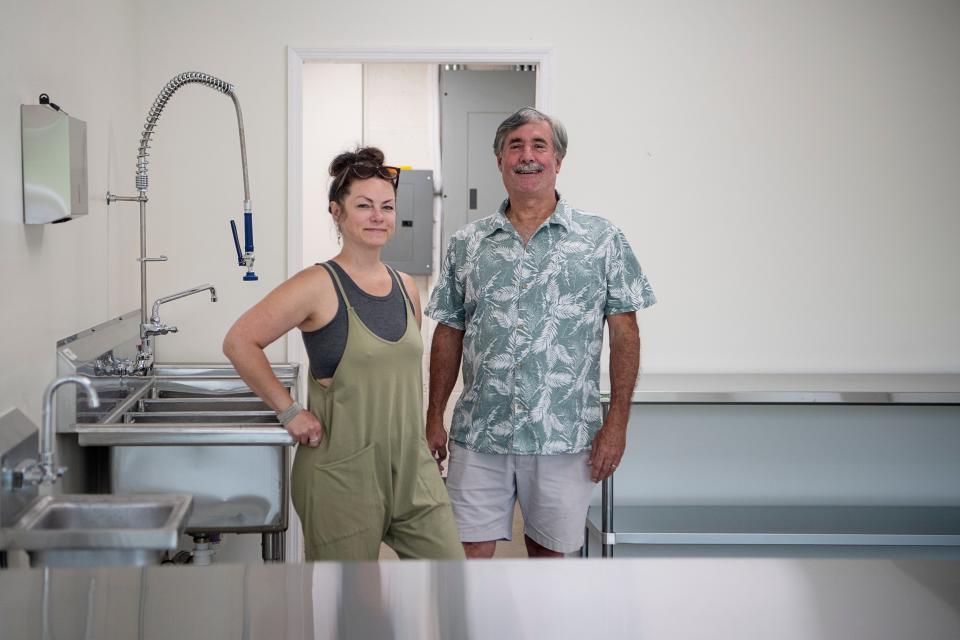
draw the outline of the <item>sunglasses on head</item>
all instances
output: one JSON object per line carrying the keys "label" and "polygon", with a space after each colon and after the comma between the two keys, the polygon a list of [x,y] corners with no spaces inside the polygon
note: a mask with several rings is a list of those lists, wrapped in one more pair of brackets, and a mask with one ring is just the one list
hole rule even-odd
{"label": "sunglasses on head", "polygon": [[352,173],[356,178],[363,179],[368,179],[376,176],[391,182],[394,188],[398,188],[401,169],[393,166],[378,165],[367,163],[356,163],[348,166],[340,176],[337,187],[335,191],[339,194],[346,180],[347,174]]}

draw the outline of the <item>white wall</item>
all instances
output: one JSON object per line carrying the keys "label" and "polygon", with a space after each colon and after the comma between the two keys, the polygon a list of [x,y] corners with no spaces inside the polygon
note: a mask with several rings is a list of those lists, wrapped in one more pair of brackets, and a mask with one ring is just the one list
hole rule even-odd
{"label": "white wall", "polygon": [[[123,2],[106,0],[85,4],[50,1],[5,7],[0,44],[2,79],[0,261],[5,276],[0,324],[0,409],[17,406],[38,420],[40,392],[54,373],[54,341],[137,306],[136,207],[102,203],[103,191],[132,192],[135,151],[144,115],[160,88],[177,73],[196,68],[235,83],[244,110],[256,231],[258,284],[243,283],[234,258],[226,220],[241,217],[242,193],[237,136],[230,100],[203,87],[186,87],[170,101],[155,135],[151,168],[149,252],[169,255],[170,262],[150,266],[150,299],[205,281],[217,285],[222,299],[215,305],[199,296],[167,304],[164,318],[182,331],[158,340],[159,356],[168,360],[220,360],[221,336],[239,314],[286,277],[286,47],[555,47],[551,100],[572,136],[559,187],[575,205],[604,214],[626,230],[662,302],[641,315],[645,369],[655,371],[960,371],[960,287],[956,287],[960,149],[960,5],[953,2],[732,2],[622,3],[608,0],[539,12],[536,21],[513,19],[515,4],[494,0],[468,19],[456,3],[414,0],[389,13],[380,2],[322,3],[288,0],[266,3]],[[18,107],[44,91],[89,125],[91,214],[82,220],[39,229],[21,225]],[[279,344],[268,355],[280,361],[286,352]]]}
{"label": "white wall", "polygon": [[[132,196],[139,128],[142,124],[137,91],[136,6],[122,0],[106,0],[92,3],[54,2],[5,2],[0,29],[0,293],[0,414],[15,406],[40,424],[41,393],[56,374],[55,347],[57,340],[139,306],[138,280],[137,207],[105,204],[107,189]],[[23,225],[20,119],[20,104],[37,104],[40,93],[45,93],[71,115],[87,123],[89,178],[89,214],[83,218],[55,225]]]}
{"label": "white wall", "polygon": [[414,0],[386,16],[380,2],[322,4],[284,0],[268,5],[245,4],[228,13],[221,5],[181,1],[142,5],[147,31],[142,67],[144,104],[171,75],[191,67],[219,74],[237,85],[247,121],[257,227],[259,285],[240,284],[221,225],[235,211],[238,188],[228,107],[205,95],[175,104],[157,137],[155,196],[166,226],[151,238],[175,261],[155,269],[153,294],[210,279],[223,288],[222,302],[212,306],[198,299],[167,312],[183,331],[160,346],[165,359],[219,359],[219,338],[235,317],[284,277],[286,47],[482,47],[553,46],[556,55],[551,101],[571,132],[570,149],[559,188],[575,205],[604,214],[626,230],[662,302],[641,315],[646,371],[960,371],[960,287],[955,286],[960,256],[952,247],[960,231],[960,182],[954,179],[960,158],[960,79],[960,4],[945,2],[737,2],[623,3],[606,0],[537,14],[537,21],[511,20],[516,5],[497,0],[466,20],[459,5]]}
{"label": "white wall", "polygon": [[339,251],[334,227],[327,207],[330,182],[328,170],[330,162],[339,152],[354,148],[363,142],[363,68],[361,64],[310,64],[303,67],[303,192],[302,239],[303,267],[328,260]]}

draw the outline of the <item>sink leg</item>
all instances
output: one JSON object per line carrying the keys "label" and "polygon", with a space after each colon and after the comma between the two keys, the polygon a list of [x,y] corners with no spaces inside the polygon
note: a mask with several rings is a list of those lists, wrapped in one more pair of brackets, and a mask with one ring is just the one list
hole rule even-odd
{"label": "sink leg", "polygon": [[285,562],[285,539],[284,532],[276,532],[274,533],[262,533],[262,557],[265,562]]}

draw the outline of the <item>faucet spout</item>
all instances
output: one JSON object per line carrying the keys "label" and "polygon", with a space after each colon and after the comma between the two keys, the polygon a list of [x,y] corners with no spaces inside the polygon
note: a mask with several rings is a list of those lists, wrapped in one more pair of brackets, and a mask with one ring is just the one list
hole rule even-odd
{"label": "faucet spout", "polygon": [[173,294],[157,299],[153,304],[151,317],[149,322],[144,322],[141,326],[141,342],[137,358],[136,371],[147,372],[152,368],[154,359],[153,342],[153,336],[170,334],[178,332],[178,327],[167,325],[161,321],[159,314],[159,308],[162,304],[201,292],[209,290],[211,302],[217,302],[217,295],[215,287],[209,284],[204,284]]}
{"label": "faucet spout", "polygon": [[151,318],[151,322],[158,325],[162,324],[159,317],[159,309],[160,305],[185,297],[209,290],[211,302],[217,302],[217,295],[215,287],[209,284],[204,284],[173,294],[158,299],[153,303]]}
{"label": "faucet spout", "polygon": [[38,450],[39,462],[35,462],[24,471],[24,480],[36,484],[53,484],[65,472],[67,468],[59,467],[54,456],[53,398],[57,389],[67,384],[75,384],[80,386],[86,394],[90,408],[99,408],[99,397],[89,378],[85,376],[67,376],[56,379],[47,386],[44,392],[42,410],[42,424],[39,436],[39,445]]}

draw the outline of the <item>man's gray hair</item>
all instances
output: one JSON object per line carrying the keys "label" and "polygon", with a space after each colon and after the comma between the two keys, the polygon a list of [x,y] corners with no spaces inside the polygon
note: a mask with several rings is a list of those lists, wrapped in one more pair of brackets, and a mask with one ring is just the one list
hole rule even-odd
{"label": "man's gray hair", "polygon": [[545,114],[531,107],[523,107],[507,117],[499,126],[496,132],[493,147],[496,157],[500,158],[502,153],[505,140],[508,134],[518,128],[528,123],[544,121],[550,125],[552,132],[554,150],[558,160],[565,158],[568,140],[566,131],[560,121]]}

